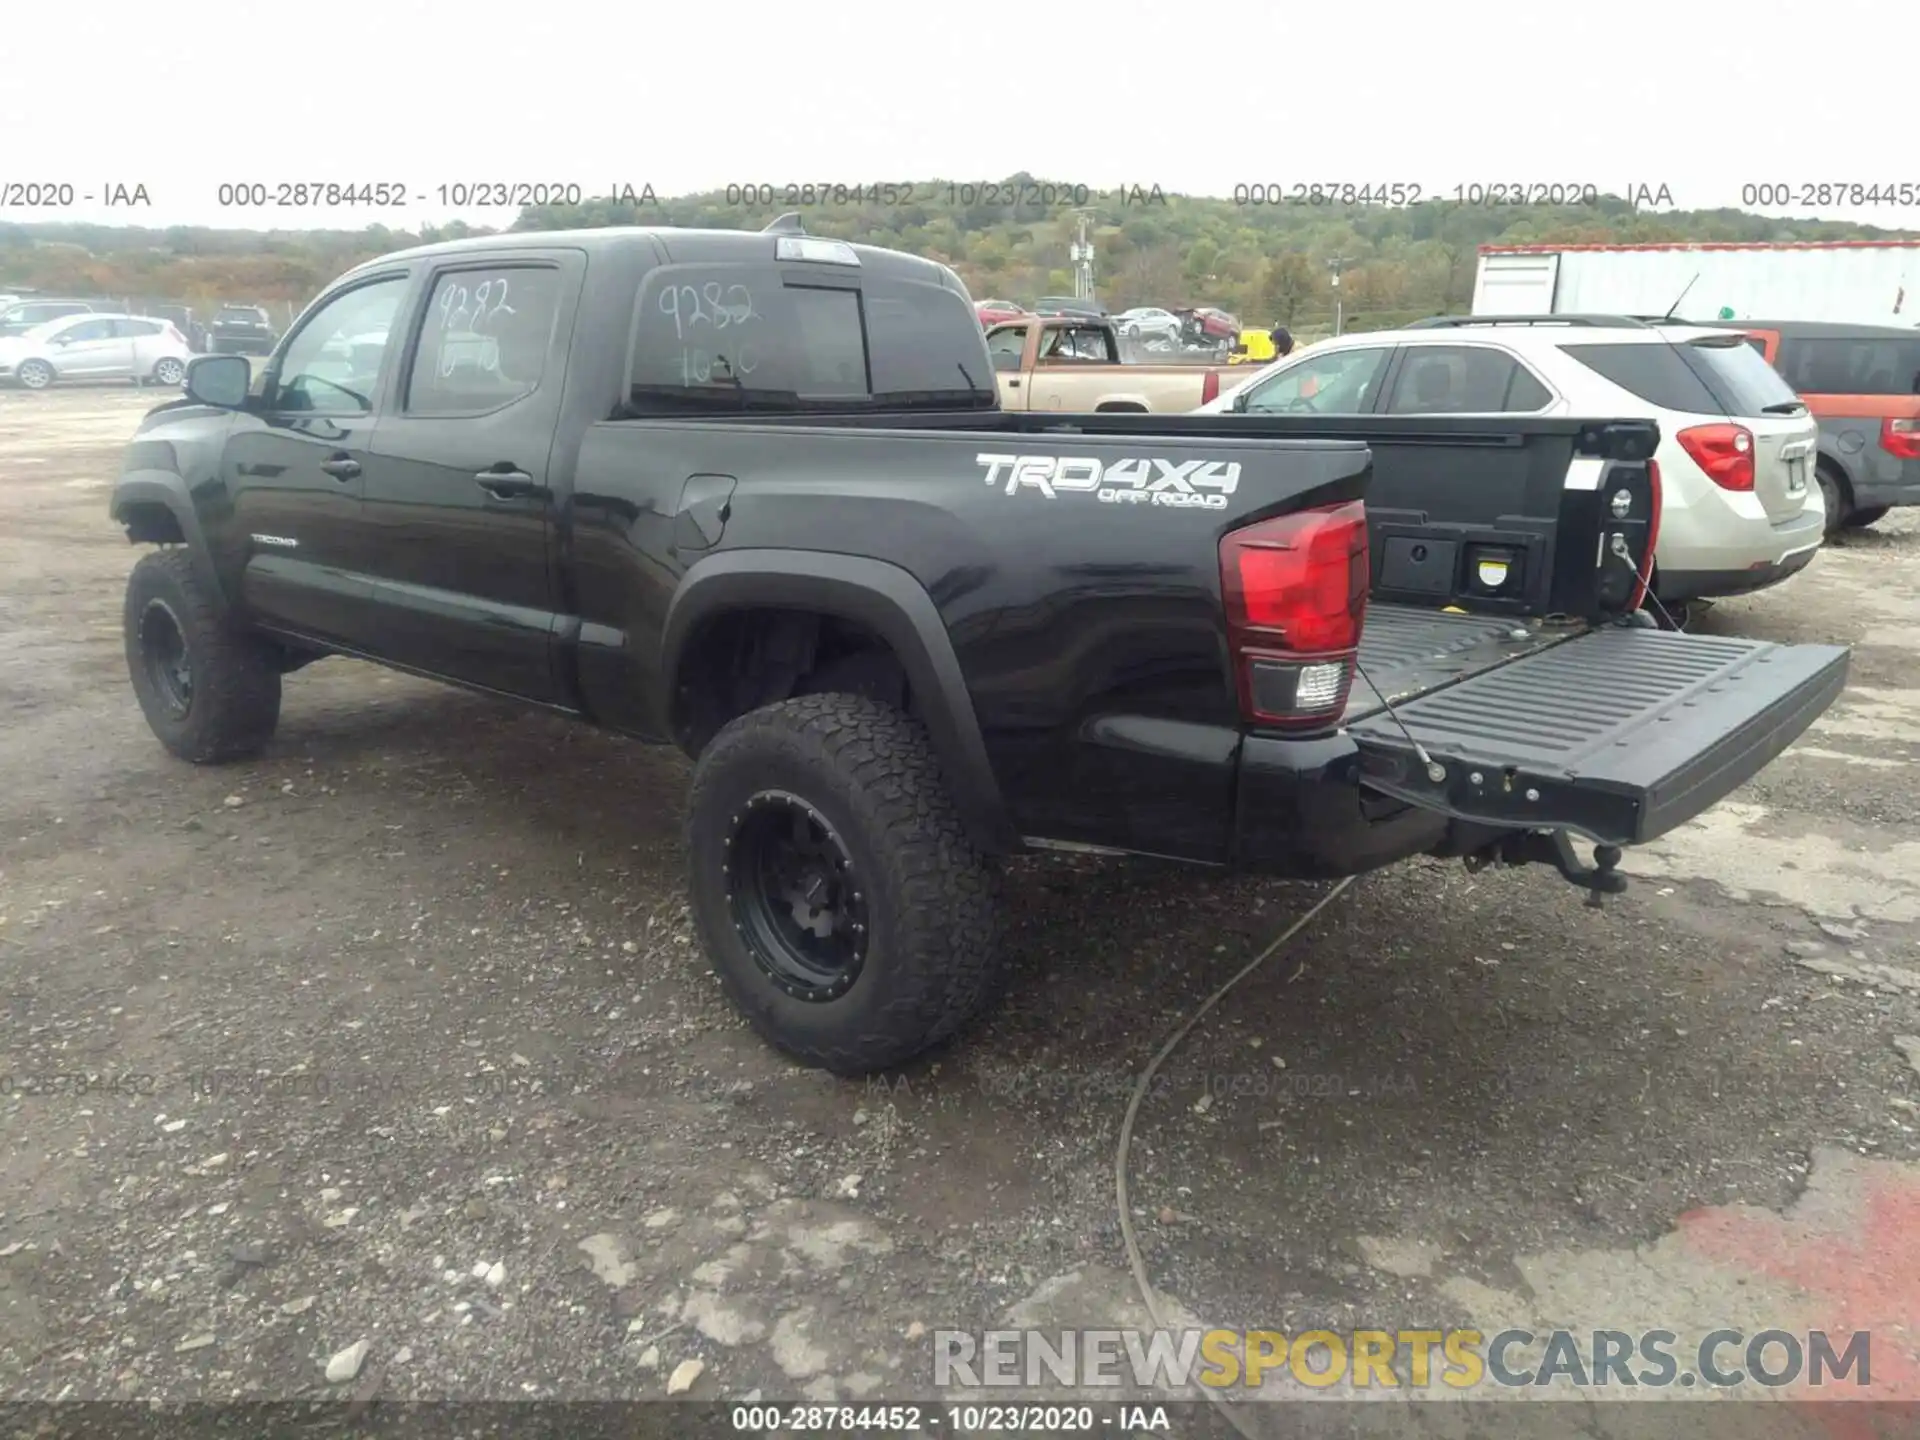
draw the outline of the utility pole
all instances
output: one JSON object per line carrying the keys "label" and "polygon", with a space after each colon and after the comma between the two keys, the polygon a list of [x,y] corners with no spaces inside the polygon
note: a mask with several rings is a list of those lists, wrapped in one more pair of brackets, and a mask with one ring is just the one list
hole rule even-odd
{"label": "utility pole", "polygon": [[1340,292],[1340,277],[1343,269],[1353,264],[1352,257],[1331,257],[1326,262],[1332,272],[1331,283],[1335,293],[1336,308],[1335,327],[1335,337],[1340,336],[1343,332],[1343,317],[1344,313],[1343,298]]}
{"label": "utility pole", "polygon": [[1070,245],[1070,256],[1075,272],[1075,298],[1091,301],[1095,299],[1094,248],[1090,238],[1089,227],[1092,211],[1077,211],[1078,229],[1077,241]]}

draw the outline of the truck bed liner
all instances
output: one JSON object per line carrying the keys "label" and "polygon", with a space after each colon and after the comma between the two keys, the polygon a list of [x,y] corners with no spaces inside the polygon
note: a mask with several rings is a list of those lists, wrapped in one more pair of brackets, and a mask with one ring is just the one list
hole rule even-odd
{"label": "truck bed liner", "polygon": [[[1433,676],[1444,664],[1459,662],[1463,677],[1400,700],[1407,687],[1389,678],[1392,713],[1380,705],[1347,722],[1364,755],[1367,784],[1422,806],[1468,819],[1575,830],[1607,844],[1635,844],[1656,837],[1717,802],[1774,758],[1844,687],[1849,654],[1845,649],[1616,627],[1534,643],[1506,661],[1492,655],[1485,626],[1435,627],[1426,640],[1458,633],[1460,645],[1435,659],[1432,644],[1406,646],[1418,627],[1387,620],[1380,655],[1413,654],[1386,672],[1391,677]],[[1435,781],[1413,747],[1415,741],[1443,774]],[[1469,655],[1482,660],[1477,672],[1466,668]]]}

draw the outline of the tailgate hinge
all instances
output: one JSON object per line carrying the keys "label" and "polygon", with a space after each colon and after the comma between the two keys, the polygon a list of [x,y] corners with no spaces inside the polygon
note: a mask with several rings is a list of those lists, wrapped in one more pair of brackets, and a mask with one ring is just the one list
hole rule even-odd
{"label": "tailgate hinge", "polygon": [[1567,881],[1589,891],[1585,904],[1590,908],[1601,908],[1603,895],[1624,893],[1628,878],[1617,869],[1623,853],[1619,847],[1605,844],[1595,846],[1595,864],[1590,866],[1581,861],[1566,830],[1532,830],[1504,836],[1487,849],[1465,857],[1466,869],[1477,872],[1495,859],[1512,866],[1534,863],[1552,864]]}

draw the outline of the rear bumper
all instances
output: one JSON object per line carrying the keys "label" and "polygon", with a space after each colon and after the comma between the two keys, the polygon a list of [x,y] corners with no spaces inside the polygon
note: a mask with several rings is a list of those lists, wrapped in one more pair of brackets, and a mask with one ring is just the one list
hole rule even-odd
{"label": "rear bumper", "polygon": [[1665,602],[1711,597],[1726,597],[1753,592],[1777,584],[1804,569],[1811,562],[1819,547],[1817,542],[1774,562],[1733,570],[1659,570],[1655,589],[1657,597]]}
{"label": "rear bumper", "polygon": [[1232,865],[1241,869],[1297,878],[1328,878],[1371,871],[1432,850],[1443,841],[1451,824],[1448,817],[1360,787],[1361,755],[1357,743],[1344,733],[1320,739],[1279,738],[1254,734],[1241,744],[1236,792]]}
{"label": "rear bumper", "polygon": [[1882,452],[1874,455],[1872,465],[1862,465],[1852,481],[1853,503],[1858,508],[1883,506],[1892,507],[1920,505],[1920,460],[1903,460]]}

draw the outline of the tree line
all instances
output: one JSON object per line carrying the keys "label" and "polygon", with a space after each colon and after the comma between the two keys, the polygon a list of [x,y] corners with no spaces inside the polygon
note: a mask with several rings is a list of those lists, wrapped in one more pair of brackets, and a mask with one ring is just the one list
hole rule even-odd
{"label": "tree line", "polygon": [[[1605,194],[1590,204],[1527,206],[1430,201],[1398,206],[1319,203],[1236,204],[1230,199],[1153,192],[1072,205],[1075,187],[1017,175],[998,186],[913,185],[910,199],[850,191],[799,209],[808,232],[909,251],[952,266],[976,296],[1025,301],[1074,289],[1069,250],[1085,213],[1095,251],[1096,289],[1109,307],[1219,305],[1251,323],[1310,329],[1328,322],[1339,297],[1350,329],[1402,324],[1419,316],[1468,309],[1482,244],[1710,242],[1920,238],[1914,234],[1843,222],[1775,219],[1735,210],[1650,210]],[[54,223],[0,225],[0,289],[144,297],[203,308],[226,302],[299,305],[344,269],[395,248],[481,232],[459,223],[407,231],[374,224],[360,230],[252,231],[192,227],[146,228]],[[629,224],[759,229],[787,208],[778,203],[730,203],[726,191],[672,197],[642,196],[522,210],[513,229],[547,230]]]}

